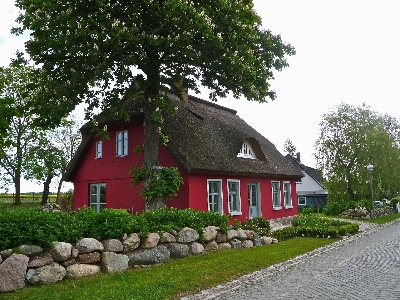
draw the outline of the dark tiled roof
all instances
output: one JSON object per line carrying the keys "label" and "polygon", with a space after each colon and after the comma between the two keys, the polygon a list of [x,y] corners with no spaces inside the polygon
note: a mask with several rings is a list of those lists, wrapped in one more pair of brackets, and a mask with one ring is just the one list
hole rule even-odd
{"label": "dark tiled roof", "polygon": [[316,169],[306,166],[298,161],[297,159],[289,154],[288,154],[284,157],[300,170],[305,172],[311,177],[322,187],[324,187],[322,182],[322,178],[319,171]]}
{"label": "dark tiled roof", "polygon": [[[189,96],[189,102],[180,102],[176,96],[170,94],[170,98],[177,109],[175,114],[164,114],[164,121],[161,127],[163,132],[169,139],[168,148],[185,172],[192,174],[227,175],[269,177],[302,178],[303,174],[288,161],[275,147],[272,143],[260,134],[237,115],[236,111],[219,105],[213,102],[206,101],[193,96]],[[79,158],[95,135],[87,131],[88,125],[84,125],[81,132],[86,132],[81,145],[69,167],[66,178],[67,181],[72,179],[73,174],[78,165]],[[245,141],[251,145],[257,159],[241,158],[237,156]],[[144,117],[140,115],[139,110],[131,106],[129,110],[138,112],[131,114],[131,122],[142,121]],[[122,121],[113,121],[119,123]]]}

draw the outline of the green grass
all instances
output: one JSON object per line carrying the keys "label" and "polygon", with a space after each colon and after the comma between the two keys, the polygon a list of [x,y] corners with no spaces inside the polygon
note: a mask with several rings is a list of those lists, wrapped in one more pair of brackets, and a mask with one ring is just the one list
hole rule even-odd
{"label": "green grass", "polygon": [[101,274],[83,279],[68,279],[61,282],[49,285],[36,287],[28,287],[6,294],[1,294],[0,299],[49,299],[53,300],[82,299],[144,299],[148,300],[163,299],[170,299],[187,294],[194,293],[206,288],[220,284],[238,277],[292,258],[336,241],[332,239],[310,238],[295,238],[276,244],[246,249],[219,251],[197,256],[189,256],[183,259],[172,260],[162,265],[149,268],[130,270],[113,275]]}
{"label": "green grass", "polygon": [[381,224],[385,224],[400,218],[400,213],[396,213],[394,214],[388,215],[376,218],[375,222],[373,219],[368,220],[364,220],[362,221],[373,223]]}

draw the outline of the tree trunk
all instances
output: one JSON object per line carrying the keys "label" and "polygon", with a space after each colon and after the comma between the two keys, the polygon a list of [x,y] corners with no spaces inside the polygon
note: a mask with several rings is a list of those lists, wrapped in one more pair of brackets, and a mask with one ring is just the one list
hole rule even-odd
{"label": "tree trunk", "polygon": [[51,181],[53,177],[52,173],[47,176],[45,183],[44,181],[44,186],[43,191],[41,205],[44,205],[48,203],[48,199],[50,186]]}
{"label": "tree trunk", "polygon": [[60,204],[60,193],[63,181],[64,172],[63,174],[62,172],[61,177],[61,178],[58,184],[57,192],[56,201],[57,204]]}
{"label": "tree trunk", "polygon": [[[160,138],[158,128],[159,125],[152,117],[158,108],[159,86],[159,80],[158,76],[148,77],[149,86],[145,93],[145,96],[147,100],[145,104],[144,136],[144,153],[143,166],[145,166],[147,170],[152,171],[152,167],[157,166],[159,163],[158,159],[159,141]],[[146,210],[152,210],[161,208],[165,206],[165,199],[162,197],[157,197],[150,200],[146,200]],[[145,181],[144,183],[145,187],[149,181]]]}
{"label": "tree trunk", "polygon": [[20,175],[16,172],[14,183],[15,191],[15,197],[14,204],[16,205],[20,205],[22,204],[21,199],[20,191],[21,187],[21,182]]}

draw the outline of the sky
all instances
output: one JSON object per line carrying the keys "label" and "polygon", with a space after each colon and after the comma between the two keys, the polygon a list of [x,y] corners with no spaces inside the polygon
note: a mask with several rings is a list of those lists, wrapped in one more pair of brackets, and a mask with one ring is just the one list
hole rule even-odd
{"label": "sky", "polygon": [[[334,1],[322,0],[318,1],[254,0],[254,9],[262,19],[263,28],[271,30],[272,34],[280,34],[283,41],[294,46],[297,54],[288,58],[289,66],[280,72],[274,72],[275,80],[271,81],[272,89],[276,90],[277,100],[262,104],[248,101],[244,99],[236,100],[231,97],[219,100],[219,104],[236,110],[239,116],[273,143],[278,150],[284,155],[284,142],[289,138],[301,154],[301,162],[308,166],[316,168],[314,144],[319,135],[319,127],[323,114],[335,109],[342,103],[358,106],[365,103],[378,112],[400,118],[400,103],[397,98],[400,81],[400,43],[399,39],[400,25],[400,1],[377,0],[373,1],[356,1],[348,0]],[[10,30],[18,14],[18,9],[14,7],[12,0],[0,0],[0,66],[7,66],[16,49],[23,50],[23,45],[28,36],[17,37],[10,34]],[[24,184],[23,191],[41,190],[40,186]],[[197,96],[208,100],[208,94],[204,93]]]}

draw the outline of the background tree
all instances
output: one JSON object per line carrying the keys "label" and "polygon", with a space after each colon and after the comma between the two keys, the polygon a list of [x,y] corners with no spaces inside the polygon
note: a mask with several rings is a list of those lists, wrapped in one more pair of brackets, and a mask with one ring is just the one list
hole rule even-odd
{"label": "background tree", "polygon": [[62,120],[61,125],[54,129],[48,129],[36,137],[37,142],[35,146],[30,148],[29,155],[26,166],[26,177],[29,179],[33,179],[43,183],[42,205],[48,203],[48,197],[50,189],[50,185],[53,179],[58,177],[57,190],[57,204],[59,201],[60,193],[63,182],[63,178],[68,165],[79,145],[81,140],[81,136],[79,130],[80,123],[74,117]]}
{"label": "background tree", "polygon": [[7,68],[0,68],[0,82],[2,82],[2,88],[0,91],[0,104],[8,114],[8,119],[9,123],[3,128],[3,133],[0,139],[0,180],[4,188],[8,189],[8,185],[13,184],[15,189],[15,204],[21,204],[20,194],[21,188],[21,180],[26,174],[26,170],[25,166],[27,162],[29,149],[35,145],[35,141],[36,135],[40,133],[40,128],[33,128],[35,117],[33,110],[29,105],[33,97],[33,91],[27,86],[34,81],[34,77],[36,73],[34,69],[21,65],[14,65]]}
{"label": "background tree", "polygon": [[232,0],[210,1],[186,0],[89,1],[17,0],[16,4],[22,11],[17,21],[21,25],[12,31],[19,35],[25,30],[31,30],[31,40],[26,43],[26,49],[35,63],[41,66],[41,78],[38,82],[35,110],[40,116],[42,124],[59,124],[62,115],[71,112],[82,100],[88,104],[87,118],[91,117],[95,108],[109,113],[112,118],[128,118],[128,113],[121,108],[127,99],[136,99],[139,94],[144,96],[145,133],[143,166],[150,172],[152,166],[158,165],[159,131],[163,111],[173,110],[166,94],[170,88],[174,88],[182,100],[181,91],[190,88],[199,93],[200,84],[211,90],[210,99],[216,101],[218,97],[225,97],[230,93],[237,98],[243,95],[249,100],[264,102],[275,99],[275,92],[270,90],[269,80],[274,79],[273,70],[280,70],[288,65],[285,56],[295,54],[292,45],[283,43],[279,35],[273,35],[270,31],[262,29],[260,17],[254,12],[252,0]]}
{"label": "background tree", "polygon": [[[400,172],[400,165],[399,160],[400,152],[397,142],[397,138],[400,131],[394,118],[386,115],[382,116],[365,105],[357,107],[342,103],[336,109],[324,114],[320,126],[320,134],[316,144],[316,152],[315,156],[318,168],[322,170],[326,183],[330,200],[357,200],[370,198],[369,173],[365,166],[370,164],[374,165],[373,177],[374,191],[376,199],[380,197],[392,197],[398,190],[399,186],[398,176]],[[390,131],[388,125],[388,119],[391,123]]]}
{"label": "background tree", "polygon": [[285,141],[284,146],[284,151],[286,152],[293,157],[297,156],[296,155],[296,148],[292,141],[289,138]]}

